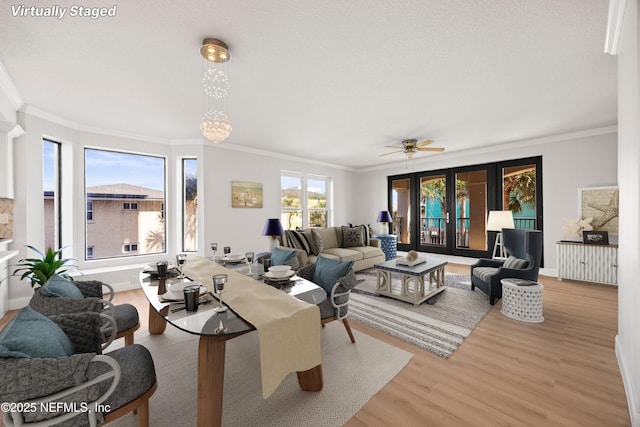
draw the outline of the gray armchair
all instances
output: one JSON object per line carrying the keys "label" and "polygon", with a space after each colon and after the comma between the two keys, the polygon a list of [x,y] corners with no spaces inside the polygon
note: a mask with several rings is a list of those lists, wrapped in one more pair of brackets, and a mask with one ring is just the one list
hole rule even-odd
{"label": "gray armchair", "polygon": [[[140,328],[138,311],[132,304],[121,304],[115,305],[111,303],[114,294],[112,286],[100,281],[69,281],[69,285],[75,285],[85,298],[54,297],[45,296],[40,289],[36,290],[29,304],[35,310],[47,316],[51,315],[89,311],[96,312],[104,312],[115,319],[116,326],[115,331],[115,340],[124,337],[126,346],[134,343],[134,332]],[[103,333],[107,339],[113,332],[106,323],[103,327]],[[108,289],[108,300],[103,299],[103,287]]]}
{"label": "gray armchair", "polygon": [[502,286],[501,279],[506,278],[514,278],[537,281],[539,269],[541,264],[543,243],[543,233],[539,231],[516,229],[502,229],[503,244],[509,255],[506,261],[502,261],[486,259],[481,259],[471,267],[471,290],[475,289],[476,286],[489,296],[490,305],[495,305],[497,299],[502,298]]}
{"label": "gray armchair", "polygon": [[[349,269],[349,272],[344,276],[338,279],[327,295],[327,299],[319,304],[321,319],[321,325],[324,326],[325,324],[335,320],[341,320],[352,343],[356,343],[347,318],[348,310],[349,296],[352,288],[356,286],[357,280],[353,269]],[[316,264],[310,264],[298,270],[297,275],[307,280],[313,281]]]}
{"label": "gray armchair", "polygon": [[[111,421],[133,410],[137,410],[138,427],[147,427],[149,422],[148,400],[157,388],[155,369],[151,355],[145,347],[136,344],[130,345],[103,355],[101,346],[102,340],[100,329],[105,315],[93,312],[54,315],[47,317],[60,327],[73,346],[73,354],[67,357],[49,357],[43,356],[30,358],[10,357],[0,357],[0,402],[20,402],[22,406],[4,414],[3,422],[7,427],[24,425],[45,426],[55,425],[72,426],[94,426]],[[0,334],[15,326],[10,322]]]}

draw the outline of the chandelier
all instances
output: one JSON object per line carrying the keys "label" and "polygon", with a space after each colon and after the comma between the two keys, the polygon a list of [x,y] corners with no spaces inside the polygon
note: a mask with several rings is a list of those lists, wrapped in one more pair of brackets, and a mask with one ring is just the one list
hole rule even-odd
{"label": "chandelier", "polygon": [[221,142],[228,138],[232,129],[230,120],[226,113],[226,102],[230,87],[226,68],[226,64],[230,59],[231,56],[227,46],[223,41],[206,37],[200,50],[201,55],[205,60],[205,71],[202,81],[206,102],[206,110],[200,124],[200,128],[204,137],[211,141],[216,143]]}

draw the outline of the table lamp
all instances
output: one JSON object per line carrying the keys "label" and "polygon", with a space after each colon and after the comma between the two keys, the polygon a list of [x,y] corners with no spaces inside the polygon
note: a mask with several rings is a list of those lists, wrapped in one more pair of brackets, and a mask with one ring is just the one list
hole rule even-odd
{"label": "table lamp", "polygon": [[379,234],[383,235],[387,235],[389,234],[388,223],[392,222],[393,220],[389,211],[384,210],[379,212],[376,222],[382,223],[381,233]]}
{"label": "table lamp", "polygon": [[284,231],[281,223],[279,218],[269,218],[266,222],[262,234],[264,236],[269,236],[270,240],[269,245],[269,252],[273,251],[273,248],[279,246],[279,242],[278,237],[283,235]]}
{"label": "table lamp", "polygon": [[511,229],[515,228],[512,212],[508,210],[505,211],[490,211],[489,213],[486,230],[489,231],[497,231],[498,233],[496,237],[492,259],[505,260],[507,256],[502,240],[502,228]]}

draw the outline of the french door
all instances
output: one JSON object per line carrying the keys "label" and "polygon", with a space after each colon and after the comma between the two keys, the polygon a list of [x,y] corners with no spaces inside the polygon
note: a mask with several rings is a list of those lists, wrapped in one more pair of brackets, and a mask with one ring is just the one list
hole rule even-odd
{"label": "french door", "polygon": [[486,231],[487,218],[489,210],[512,210],[517,228],[542,229],[542,196],[541,157],[525,159],[392,176],[388,178],[389,198],[389,209],[393,216],[392,232],[398,236],[398,249],[402,251],[414,250],[470,257],[490,257],[497,233]]}

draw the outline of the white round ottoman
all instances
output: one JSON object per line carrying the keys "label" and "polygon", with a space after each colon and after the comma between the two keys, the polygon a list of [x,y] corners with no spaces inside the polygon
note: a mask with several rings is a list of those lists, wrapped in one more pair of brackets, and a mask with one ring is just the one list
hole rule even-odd
{"label": "white round ottoman", "polygon": [[502,306],[501,313],[506,316],[516,320],[534,323],[539,323],[544,321],[543,314],[542,294],[543,286],[538,283],[520,279],[502,279]]}

